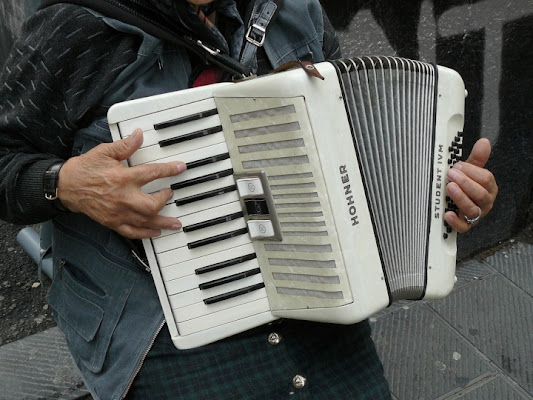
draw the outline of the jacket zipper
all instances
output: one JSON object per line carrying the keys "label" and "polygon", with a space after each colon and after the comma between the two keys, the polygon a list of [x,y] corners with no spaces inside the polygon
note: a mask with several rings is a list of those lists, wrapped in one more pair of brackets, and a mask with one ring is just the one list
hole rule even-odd
{"label": "jacket zipper", "polygon": [[136,377],[140,371],[149,352],[153,346],[158,335],[164,326],[167,320],[163,320],[156,332],[149,345],[142,357],[141,361],[130,380],[128,385],[125,390],[123,394],[120,398],[123,399],[125,398],[131,388]]}

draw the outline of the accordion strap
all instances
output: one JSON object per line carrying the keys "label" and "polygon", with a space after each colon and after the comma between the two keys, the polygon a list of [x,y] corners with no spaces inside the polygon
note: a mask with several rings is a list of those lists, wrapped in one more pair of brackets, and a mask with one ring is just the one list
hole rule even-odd
{"label": "accordion strap", "polygon": [[69,3],[74,4],[92,9],[107,16],[140,28],[147,33],[156,37],[181,46],[196,55],[210,64],[220,68],[231,75],[232,78],[239,79],[251,75],[252,71],[246,66],[219,50],[199,40],[187,36],[173,30],[157,21],[155,17],[153,18],[146,14],[145,9],[141,10],[136,10],[133,4],[127,7],[120,3],[114,0],[44,0],[39,7],[39,10],[52,5],[60,3]]}
{"label": "accordion strap", "polygon": [[258,48],[263,46],[269,24],[273,21],[277,11],[281,6],[284,0],[257,0],[253,2],[253,7],[247,23],[247,28],[244,45],[241,55],[241,63],[254,74],[257,73],[258,64],[257,61],[257,52]]}

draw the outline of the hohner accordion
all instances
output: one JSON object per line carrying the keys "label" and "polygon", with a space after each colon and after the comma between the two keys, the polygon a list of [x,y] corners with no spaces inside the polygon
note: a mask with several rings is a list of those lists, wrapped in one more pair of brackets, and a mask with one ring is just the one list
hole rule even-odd
{"label": "hohner accordion", "polygon": [[455,282],[456,234],[444,223],[443,215],[450,206],[445,194],[446,172],[461,155],[465,89],[461,77],[453,70],[416,61],[389,57],[363,57],[316,64],[324,80],[311,77],[301,68],[234,83],[222,83],[115,104],[109,111],[108,118],[114,140],[124,139],[138,127],[144,131],[144,145],[127,160],[128,166],[181,160],[187,163],[187,171],[178,176],[156,180],[142,188],[148,194],[170,186],[175,194],[160,214],[179,218],[183,226],[181,231],[163,231],[160,237],[143,240],[147,256],[173,342],[180,349],[197,347],[281,318],[348,324],[360,321],[401,299],[432,299],[447,296]]}

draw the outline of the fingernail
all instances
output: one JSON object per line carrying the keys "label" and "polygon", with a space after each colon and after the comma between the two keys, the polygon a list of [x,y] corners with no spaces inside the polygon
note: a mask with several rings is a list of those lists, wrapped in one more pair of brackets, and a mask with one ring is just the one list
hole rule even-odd
{"label": "fingernail", "polygon": [[131,138],[134,139],[139,136],[140,132],[140,131],[141,130],[137,129],[131,134]]}
{"label": "fingernail", "polygon": [[169,194],[167,201],[171,200],[173,197],[174,196],[174,192],[172,190]]}
{"label": "fingernail", "polygon": [[171,229],[174,230],[180,230],[182,226],[180,225],[182,224],[177,223],[173,225],[172,225]]}
{"label": "fingernail", "polygon": [[453,168],[448,171],[448,178],[451,180],[455,180],[459,178],[459,172]]}
{"label": "fingernail", "polygon": [[186,164],[182,162],[181,162],[177,164],[178,173],[180,173],[184,172],[187,168]]}
{"label": "fingernail", "polygon": [[455,164],[453,168],[457,169],[458,170],[462,170],[463,166],[463,162],[459,162]]}
{"label": "fingernail", "polygon": [[456,184],[451,184],[447,186],[447,190],[450,196],[454,197],[459,194],[459,192],[458,188]]}

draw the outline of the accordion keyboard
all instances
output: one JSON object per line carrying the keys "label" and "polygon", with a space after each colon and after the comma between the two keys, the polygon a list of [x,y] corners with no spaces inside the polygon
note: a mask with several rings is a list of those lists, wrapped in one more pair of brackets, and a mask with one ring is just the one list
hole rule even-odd
{"label": "accordion keyboard", "polygon": [[[133,155],[129,161],[132,165],[179,160],[187,163],[187,171],[179,176],[151,182],[142,189],[150,194],[168,186],[174,189],[174,196],[159,214],[179,218],[183,227],[179,232],[165,231],[151,241],[175,319],[180,323],[180,333],[185,335],[210,327],[210,322],[219,324],[248,316],[251,309],[261,312],[269,310],[265,287],[243,213],[230,159],[221,124],[213,99],[208,99],[154,115],[131,120],[120,127],[123,132],[131,132],[133,127],[142,127],[145,139],[142,148]],[[215,321],[209,315],[218,313]]]}

